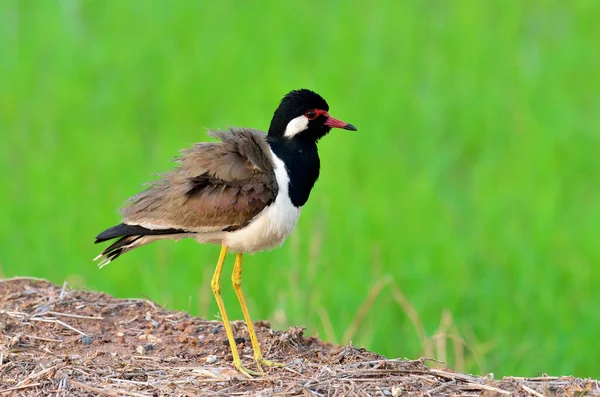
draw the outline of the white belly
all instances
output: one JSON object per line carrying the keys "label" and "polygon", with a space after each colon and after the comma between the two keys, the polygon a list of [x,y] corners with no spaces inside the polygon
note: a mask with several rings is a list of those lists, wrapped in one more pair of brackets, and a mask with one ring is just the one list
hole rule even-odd
{"label": "white belly", "polygon": [[283,199],[281,193],[273,204],[267,207],[246,227],[237,231],[231,232],[224,236],[223,243],[236,252],[255,252],[274,248],[280,246],[294,229],[296,225],[301,212],[301,208],[294,207],[286,194]]}

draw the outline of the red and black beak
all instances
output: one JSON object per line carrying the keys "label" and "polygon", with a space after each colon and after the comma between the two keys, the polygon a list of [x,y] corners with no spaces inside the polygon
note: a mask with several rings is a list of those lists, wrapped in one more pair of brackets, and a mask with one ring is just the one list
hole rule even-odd
{"label": "red and black beak", "polygon": [[339,128],[347,130],[356,131],[357,129],[356,127],[351,124],[342,121],[334,118],[328,115],[328,117],[324,124],[326,126],[328,126],[332,128]]}

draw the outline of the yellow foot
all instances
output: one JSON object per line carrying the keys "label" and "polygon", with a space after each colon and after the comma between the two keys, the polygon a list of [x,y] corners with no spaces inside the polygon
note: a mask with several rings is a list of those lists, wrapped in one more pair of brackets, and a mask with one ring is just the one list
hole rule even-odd
{"label": "yellow foot", "polygon": [[285,367],[285,364],[265,359],[261,357],[259,358],[255,358],[255,359],[260,369],[262,364],[263,365],[270,367]]}
{"label": "yellow foot", "polygon": [[263,373],[251,370],[250,370],[244,367],[241,363],[234,363],[235,368],[247,377],[250,378],[252,378],[254,376],[261,376],[262,374]]}

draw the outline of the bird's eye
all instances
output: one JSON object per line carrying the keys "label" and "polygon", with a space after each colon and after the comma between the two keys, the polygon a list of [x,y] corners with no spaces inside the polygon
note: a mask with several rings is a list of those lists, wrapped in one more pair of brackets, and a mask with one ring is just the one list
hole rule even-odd
{"label": "bird's eye", "polygon": [[305,114],[305,115],[309,120],[313,120],[317,117],[318,113],[314,110],[308,110]]}

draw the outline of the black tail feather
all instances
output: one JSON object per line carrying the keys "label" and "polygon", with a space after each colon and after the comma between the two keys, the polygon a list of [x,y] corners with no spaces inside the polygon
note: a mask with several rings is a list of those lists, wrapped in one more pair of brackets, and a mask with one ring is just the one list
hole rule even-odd
{"label": "black tail feather", "polygon": [[175,234],[188,233],[185,230],[172,228],[168,229],[150,229],[137,225],[129,225],[122,223],[107,229],[99,234],[96,238],[95,244],[120,237],[134,236],[157,235]]}
{"label": "black tail feather", "polygon": [[135,243],[143,237],[148,236],[153,236],[177,234],[184,234],[190,232],[180,229],[161,229],[153,230],[141,226],[135,225],[119,224],[104,231],[97,236],[95,243],[99,243],[117,238],[120,238],[104,250],[94,259],[101,259],[98,266],[102,267],[109,263],[124,253],[141,245],[149,243],[142,241]]}
{"label": "black tail feather", "polygon": [[114,260],[122,254],[130,249],[133,244],[143,236],[127,236],[121,238],[104,250],[100,255],[104,260],[102,261],[107,263]]}

